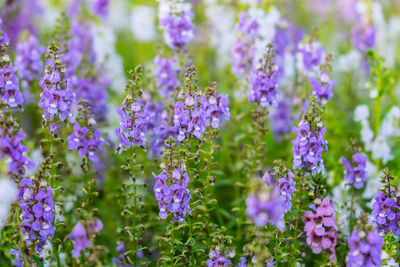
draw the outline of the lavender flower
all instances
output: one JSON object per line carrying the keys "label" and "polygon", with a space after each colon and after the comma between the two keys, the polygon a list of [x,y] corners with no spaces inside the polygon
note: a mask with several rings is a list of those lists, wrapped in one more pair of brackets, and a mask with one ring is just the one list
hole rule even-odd
{"label": "lavender flower", "polygon": [[313,211],[307,211],[304,213],[305,231],[307,235],[307,242],[311,247],[313,253],[318,254],[324,250],[329,256],[330,261],[336,261],[335,247],[337,243],[337,233],[334,231],[338,229],[335,222],[335,213],[332,207],[332,204],[329,198],[325,198],[323,199],[317,199],[314,201],[317,206],[313,213]]}
{"label": "lavender flower", "polygon": [[243,77],[244,74],[249,70],[252,65],[255,51],[254,44],[258,32],[259,24],[256,19],[252,17],[249,13],[243,12],[239,14],[239,21],[236,27],[236,31],[238,35],[237,39],[235,41],[234,46],[231,53],[233,61],[232,72],[239,78]]}
{"label": "lavender flower", "polygon": [[283,214],[291,210],[292,204],[291,205],[292,194],[294,193],[296,184],[294,180],[293,181],[294,176],[291,170],[287,169],[286,167],[282,165],[280,161],[273,161],[276,165],[275,168],[266,170],[262,178],[266,185],[269,186],[273,185],[277,187],[280,194],[281,204]]}
{"label": "lavender flower", "polygon": [[36,163],[23,155],[29,151],[28,147],[24,146],[22,142],[26,135],[22,132],[22,128],[18,131],[12,130],[9,131],[6,129],[0,131],[0,158],[7,156],[12,160],[9,166],[9,172],[15,175],[21,175],[25,174],[25,168],[32,169],[35,167]]}
{"label": "lavender flower", "polygon": [[378,232],[383,232],[386,234],[391,232],[396,236],[400,234],[400,215],[398,211],[400,209],[399,200],[396,201],[395,196],[396,193],[395,190],[391,189],[389,194],[379,191],[378,192],[375,198],[375,202],[373,204],[373,208],[372,212],[373,220],[377,225]]}
{"label": "lavender flower", "polygon": [[66,117],[71,118],[71,106],[75,96],[73,92],[72,93],[71,83],[69,79],[65,77],[66,68],[61,61],[57,45],[53,42],[49,44],[48,53],[48,59],[45,70],[45,74],[42,78],[39,83],[43,90],[41,94],[41,99],[38,106],[44,110],[43,118],[46,122],[49,121],[54,122],[57,115],[61,122],[66,121]]}
{"label": "lavender flower", "polygon": [[109,11],[109,5],[110,0],[95,0],[91,2],[91,7],[94,13],[102,19],[103,21],[107,19]]}
{"label": "lavender flower", "polygon": [[347,256],[347,267],[356,267],[367,266],[365,267],[381,266],[381,248],[384,241],[382,236],[372,230],[368,232],[363,231],[363,230],[359,232],[354,230],[351,236],[348,241],[349,246],[350,250]]}
{"label": "lavender flower", "polygon": [[356,189],[358,189],[362,188],[368,177],[367,171],[366,170],[367,156],[358,152],[357,152],[353,154],[352,159],[352,163],[349,162],[349,160],[343,157],[341,159],[342,163],[345,165],[346,169],[344,175],[345,179],[351,184],[353,184]]}
{"label": "lavender flower", "polygon": [[227,257],[221,252],[217,249],[212,248],[210,249],[209,258],[206,263],[208,267],[222,266],[227,267],[231,264],[231,261],[227,259]]}
{"label": "lavender flower", "polygon": [[224,120],[230,120],[230,111],[228,106],[229,100],[227,95],[218,95],[216,92],[215,83],[208,87],[206,92],[202,99],[202,105],[204,109],[207,121],[206,124],[210,124],[212,128],[217,129],[221,126]]}
{"label": "lavender flower", "polygon": [[257,226],[264,226],[269,223],[279,228],[283,228],[283,212],[279,189],[273,185],[267,185],[266,187],[260,186],[255,194],[251,194],[247,197],[246,202],[247,209],[246,210],[247,215],[251,217],[254,221]]}
{"label": "lavender flower", "polygon": [[142,69],[139,65],[134,72],[131,72],[133,79],[129,81],[127,88],[126,86],[127,95],[124,100],[121,107],[117,109],[117,112],[121,118],[120,127],[115,130],[115,134],[120,138],[120,144],[118,150],[120,154],[124,146],[128,148],[134,146],[138,146],[145,149],[145,144],[147,140],[145,135],[147,132],[147,124],[151,119],[149,111],[149,105],[145,104],[142,95],[141,89],[137,87],[137,82],[140,80]]}
{"label": "lavender flower", "polygon": [[335,81],[331,79],[330,78],[328,74],[324,71],[319,72],[319,80],[318,80],[314,77],[310,77],[309,80],[310,83],[313,87],[313,95],[314,95],[320,100],[322,104],[326,104],[333,94],[333,88],[335,85]]}
{"label": "lavender flower", "polygon": [[274,136],[277,141],[281,141],[284,135],[285,135],[291,132],[292,128],[292,121],[293,119],[291,114],[292,106],[292,105],[289,99],[284,97],[279,98],[281,99],[278,98],[277,102],[277,106],[273,109],[272,110],[270,114],[271,126]]}
{"label": "lavender flower", "polygon": [[352,43],[355,48],[359,51],[361,52],[365,52],[374,47],[375,43],[375,29],[374,27],[371,23],[370,25],[366,25],[362,26],[361,25],[357,25],[353,28],[352,35]]}
{"label": "lavender flower", "polygon": [[165,98],[170,98],[173,94],[175,90],[179,83],[178,79],[179,71],[179,67],[176,59],[174,58],[169,59],[158,56],[154,59],[154,63],[157,67],[156,71],[155,71],[154,75],[157,79],[157,86],[159,90],[159,94]]}
{"label": "lavender flower", "polygon": [[37,39],[34,35],[30,35],[28,39],[25,41],[17,44],[16,59],[15,64],[18,70],[18,72],[22,80],[23,87],[26,88],[34,81],[39,79],[43,68],[43,64],[41,59],[41,55],[45,52],[44,47],[40,46]]}
{"label": "lavender flower", "polygon": [[22,253],[16,250],[12,249],[11,251],[11,255],[14,256],[16,256],[16,258],[12,259],[12,263],[14,267],[23,267],[24,265]]}
{"label": "lavender flower", "polygon": [[294,128],[294,132],[298,135],[293,141],[294,158],[293,167],[295,169],[300,169],[304,168],[309,172],[314,173],[318,172],[318,168],[324,169],[324,166],[322,158],[322,152],[328,149],[326,140],[324,140],[324,135],[327,129],[324,127],[318,114],[316,114],[318,107],[314,99],[311,104],[310,111],[312,113],[304,115],[302,119],[299,124],[299,128]]}
{"label": "lavender flower", "polygon": [[94,234],[98,233],[103,229],[103,225],[100,219],[96,218],[92,218],[87,222],[88,226],[87,231],[85,227],[85,226],[82,222],[78,222],[74,227],[72,231],[67,237],[74,240],[75,245],[74,248],[74,252],[73,250],[72,256],[76,258],[80,257],[81,251],[87,248],[92,246],[92,244],[88,239],[88,234]]}
{"label": "lavender flower", "polygon": [[147,127],[148,120],[149,118],[143,100],[133,101],[126,97],[121,107],[117,109],[117,112],[121,118],[120,127],[115,130],[115,134],[120,138],[121,145],[120,143],[119,150],[121,154],[123,146],[128,147],[128,148],[135,145],[141,147],[145,149]]}
{"label": "lavender flower", "polygon": [[49,185],[43,180],[40,181],[24,178],[19,182],[20,187],[18,193],[19,205],[22,210],[20,217],[22,221],[21,226],[22,233],[25,241],[29,244],[36,241],[36,252],[39,253],[42,251],[45,244],[48,239],[53,237],[55,228],[52,224],[54,213],[53,191],[50,185]]}
{"label": "lavender flower", "polygon": [[246,267],[248,266],[248,262],[246,258],[244,257],[240,257],[240,261],[237,265],[237,267]]}
{"label": "lavender flower", "polygon": [[69,149],[73,151],[78,150],[81,157],[87,156],[89,160],[93,161],[97,161],[97,157],[96,155],[101,149],[103,142],[100,136],[100,131],[95,129],[94,130],[91,126],[90,130],[86,127],[81,127],[77,122],[74,126],[74,131],[68,138],[69,145]]}
{"label": "lavender flower", "polygon": [[85,249],[90,246],[90,244],[87,238],[87,233],[84,225],[80,222],[78,222],[74,227],[68,238],[73,239],[75,244],[74,249],[72,256],[76,258],[80,257],[81,251]]}
{"label": "lavender flower", "polygon": [[206,129],[206,124],[207,122],[205,110],[206,106],[206,102],[200,100],[202,99],[198,96],[202,94],[198,89],[197,85],[193,84],[193,76],[195,75],[195,71],[194,67],[189,67],[186,74],[185,87],[179,94],[178,97],[179,100],[174,104],[174,110],[173,119],[174,127],[176,131],[176,137],[175,137],[178,142],[181,142],[185,140],[187,136],[191,135],[199,139],[201,138]]}
{"label": "lavender flower", "polygon": [[300,44],[299,47],[299,51],[302,57],[302,62],[305,69],[311,71],[318,67],[319,66],[322,59],[323,54],[324,50],[322,44],[315,40],[311,40],[310,42],[304,44]]}
{"label": "lavender flower", "polygon": [[167,45],[173,49],[177,50],[182,49],[193,39],[193,35],[194,27],[192,23],[192,20],[194,16],[193,12],[187,9],[185,3],[178,3],[172,4],[168,3],[169,7],[168,6],[169,11],[164,14],[160,15],[160,24],[164,32],[164,38]]}
{"label": "lavender flower", "polygon": [[15,74],[17,69],[13,66],[10,58],[7,52],[9,44],[9,39],[7,35],[1,28],[2,24],[2,20],[0,18],[0,100],[8,104],[9,107],[16,107],[23,103],[23,98],[21,93],[19,89],[19,81]]}
{"label": "lavender flower", "polygon": [[266,108],[266,107],[270,106],[276,102],[276,97],[279,92],[279,88],[277,83],[278,73],[278,67],[274,64],[273,57],[273,51],[272,46],[269,46],[266,56],[265,63],[260,67],[251,71],[249,78],[250,85],[249,96],[249,102],[255,102],[262,107]]}
{"label": "lavender flower", "polygon": [[176,221],[184,222],[186,213],[190,212],[189,207],[189,203],[191,196],[187,188],[189,180],[189,178],[185,170],[176,168],[170,172],[165,170],[161,172],[158,176],[153,173],[153,175],[156,181],[153,190],[159,205],[160,210],[159,215],[161,219],[165,219],[168,216],[167,211],[173,214],[175,223]]}

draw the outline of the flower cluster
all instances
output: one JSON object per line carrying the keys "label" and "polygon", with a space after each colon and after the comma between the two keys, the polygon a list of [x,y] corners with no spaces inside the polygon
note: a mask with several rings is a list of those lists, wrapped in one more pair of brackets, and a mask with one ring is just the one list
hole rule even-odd
{"label": "flower cluster", "polygon": [[246,211],[247,215],[251,217],[254,221],[257,226],[264,226],[269,223],[281,229],[283,228],[283,210],[280,191],[279,192],[279,188],[272,184],[264,186],[260,185],[257,189],[256,192],[249,195],[246,200],[246,204],[247,208]]}
{"label": "flower cluster", "polygon": [[34,35],[30,35],[26,41],[17,44],[17,50],[16,55],[17,53],[15,64],[18,70],[18,72],[22,80],[22,84],[25,89],[34,81],[39,79],[42,71],[43,71],[43,64],[40,56],[44,53],[44,47],[40,46],[37,39]]}
{"label": "flower cluster", "polygon": [[391,232],[396,236],[400,234],[400,214],[398,210],[400,209],[399,200],[395,200],[396,193],[394,189],[390,189],[390,195],[382,191],[378,191],[373,204],[373,208],[372,212],[373,220],[377,225],[378,232],[383,232],[386,234]]}
{"label": "flower cluster", "polygon": [[49,185],[43,180],[35,180],[24,178],[19,183],[20,187],[18,193],[19,205],[22,210],[20,217],[22,221],[21,224],[21,229],[24,236],[24,240],[29,244],[37,240],[36,247],[37,254],[41,252],[47,240],[53,237],[55,228],[52,224],[54,213],[53,191],[50,185]]}
{"label": "flower cluster", "polygon": [[91,108],[93,114],[97,120],[105,120],[107,113],[108,109],[106,103],[108,96],[106,90],[109,86],[110,82],[106,76],[105,76],[98,73],[89,77],[83,78],[78,78],[76,86],[76,99],[80,99],[84,100],[88,102]]}
{"label": "flower cluster", "polygon": [[285,97],[281,97],[280,99],[278,98],[276,107],[273,108],[270,114],[271,126],[275,139],[280,142],[285,134],[287,134],[291,132],[292,128],[292,123],[293,119],[291,114],[292,106],[290,99],[289,99]]}
{"label": "flower cluster", "polygon": [[168,216],[167,211],[173,214],[175,222],[184,222],[186,213],[190,213],[189,206],[189,202],[191,198],[190,192],[187,188],[189,181],[189,176],[184,168],[175,168],[171,171],[164,170],[158,175],[153,174],[156,181],[153,190],[157,199],[160,211],[159,215],[161,219],[165,219]]}
{"label": "flower cluster", "polygon": [[363,230],[359,231],[354,230],[351,236],[348,241],[349,246],[350,250],[347,256],[347,267],[358,267],[365,266],[370,267],[377,266],[381,266],[381,247],[383,244],[383,237],[381,236],[373,230],[367,232]]}
{"label": "flower cluster", "polygon": [[326,104],[333,94],[333,88],[335,85],[335,81],[331,79],[330,78],[328,74],[324,71],[319,72],[319,79],[314,78],[316,77],[311,77],[310,76],[309,81],[313,88],[313,95],[317,97],[321,102],[322,104]]}
{"label": "flower cluster", "polygon": [[276,103],[277,94],[279,93],[279,87],[277,82],[278,76],[278,68],[275,64],[273,60],[274,55],[272,45],[269,45],[267,53],[265,58],[265,62],[258,68],[253,69],[249,77],[250,86],[249,93],[249,102],[255,102],[260,106],[265,108],[272,105]]}
{"label": "flower cluster", "polygon": [[337,243],[337,233],[334,231],[338,229],[335,222],[335,213],[330,199],[325,198],[323,199],[316,199],[314,202],[317,206],[313,213],[313,211],[307,211],[304,213],[305,231],[307,235],[307,242],[311,247],[313,253],[318,254],[324,250],[328,254],[331,261],[335,261],[336,259],[335,247]]}
{"label": "flower cluster", "polygon": [[294,159],[293,166],[294,169],[300,169],[304,168],[309,172],[314,173],[318,172],[318,166],[320,169],[324,169],[324,166],[322,158],[322,152],[328,149],[327,142],[324,137],[326,130],[321,121],[320,116],[316,112],[318,111],[318,107],[314,101],[312,101],[310,109],[310,114],[305,114],[299,124],[299,128],[294,128],[294,131],[297,135],[293,142]]}
{"label": "flower cluster", "polygon": [[228,267],[232,262],[229,260],[227,258],[225,254],[221,252],[217,249],[211,248],[209,254],[209,258],[206,263],[208,267],[221,266]]}
{"label": "flower cluster", "polygon": [[204,104],[199,96],[201,93],[193,82],[195,71],[193,67],[189,67],[186,74],[185,87],[179,94],[178,97],[180,100],[175,102],[174,107],[173,121],[176,134],[176,139],[179,143],[185,140],[187,136],[192,135],[197,138],[201,138],[206,129],[206,116]]}
{"label": "flower cluster", "polygon": [[256,19],[252,17],[249,13],[243,12],[239,14],[239,21],[236,27],[236,31],[238,35],[237,39],[236,39],[231,52],[233,62],[232,71],[238,78],[242,77],[250,69],[252,65],[255,52],[254,45],[254,41],[257,36],[259,25]]}
{"label": "flower cluster", "polygon": [[105,20],[107,19],[109,11],[109,8],[110,0],[95,0],[91,2],[91,6],[94,13],[102,19]]}
{"label": "flower cluster", "polygon": [[93,219],[88,222],[88,228],[86,231],[85,225],[81,222],[79,221],[74,227],[72,231],[68,236],[68,238],[73,239],[75,244],[73,253],[72,254],[73,257],[78,258],[80,257],[81,251],[92,245],[90,241],[88,239],[88,234],[94,234],[98,233],[103,229],[103,225],[101,221],[98,219]]}
{"label": "flower cluster", "polygon": [[299,50],[301,57],[302,61],[301,61],[303,65],[306,70],[311,71],[315,70],[320,64],[323,56],[324,50],[324,46],[323,48],[322,44],[315,40],[312,40],[304,44],[299,44]]}
{"label": "flower cluster", "polygon": [[132,146],[138,146],[145,149],[147,126],[148,123],[151,119],[147,106],[141,96],[141,92],[139,88],[137,88],[137,83],[140,78],[142,68],[138,67],[133,74],[133,79],[129,81],[128,86],[125,88],[128,93],[123,102],[121,107],[116,110],[121,119],[120,127],[115,129],[115,133],[119,138],[121,142],[118,149],[119,153],[121,153],[124,146],[128,148]]}
{"label": "flower cluster", "polygon": [[47,121],[54,121],[57,114],[60,120],[61,121],[65,121],[67,117],[72,121],[71,106],[74,100],[75,96],[72,90],[70,80],[64,76],[66,71],[65,67],[62,63],[57,45],[53,42],[49,44],[48,51],[48,58],[45,69],[45,74],[42,78],[39,83],[43,90],[41,94],[41,99],[38,106],[44,110],[43,118]]}
{"label": "flower cluster", "polygon": [[24,265],[22,253],[16,250],[12,249],[10,253],[12,254],[10,255],[17,257],[12,260],[12,262],[13,266],[16,267],[23,267]]}
{"label": "flower cluster", "polygon": [[215,82],[209,87],[207,89],[205,95],[202,99],[202,107],[204,108],[205,114],[207,121],[206,123],[211,125],[212,128],[217,129],[221,126],[224,120],[230,120],[230,111],[228,106],[229,100],[227,95],[219,95],[216,93]]}
{"label": "flower cluster", "polygon": [[294,176],[291,170],[288,169],[279,162],[281,161],[275,161],[276,166],[272,169],[267,169],[262,178],[266,185],[270,185],[274,184],[278,188],[280,195],[282,211],[284,213],[288,212],[292,207],[292,202],[291,204],[292,196],[293,192],[294,194],[296,182],[293,180]]}
{"label": "flower cluster", "polygon": [[21,93],[19,89],[19,81],[15,74],[16,70],[16,67],[13,67],[11,60],[7,52],[9,44],[9,39],[6,33],[2,29],[2,21],[0,18],[0,100],[8,104],[9,107],[16,107],[23,103],[23,98]]}
{"label": "flower cluster", "polygon": [[36,163],[24,155],[30,150],[26,146],[22,144],[22,140],[27,136],[22,132],[22,128],[18,131],[14,130],[9,130],[5,129],[1,129],[0,134],[0,158],[7,156],[12,160],[9,166],[9,172],[15,175],[21,175],[25,174],[25,168],[31,169],[35,167]]}
{"label": "flower cluster", "polygon": [[352,159],[352,163],[350,163],[350,161],[344,157],[341,158],[342,163],[344,164],[346,168],[344,176],[347,181],[351,184],[357,189],[358,189],[362,188],[368,177],[368,175],[366,169],[366,164],[368,159],[366,155],[365,155],[361,153],[357,152],[353,154]]}
{"label": "flower cluster", "polygon": [[74,126],[74,130],[72,134],[68,137],[69,149],[73,151],[78,150],[81,157],[87,156],[89,160],[93,161],[97,161],[97,157],[96,155],[98,151],[100,151],[103,142],[100,136],[100,131],[96,129],[93,129],[93,127],[89,127],[89,128],[85,126],[81,127],[77,122]]}
{"label": "flower cluster", "polygon": [[171,97],[175,91],[175,89],[179,83],[178,77],[179,73],[179,67],[176,59],[174,58],[169,59],[158,56],[154,59],[154,64],[158,67],[154,73],[155,78],[156,76],[157,82],[157,88],[158,86],[160,96],[167,98]]}
{"label": "flower cluster", "polygon": [[193,39],[194,33],[194,27],[192,23],[192,20],[194,16],[193,12],[187,7],[191,7],[185,3],[168,3],[166,9],[168,9],[164,14],[160,14],[160,24],[164,31],[164,38],[167,45],[173,49],[177,50],[182,49]]}
{"label": "flower cluster", "polygon": [[359,51],[361,52],[365,52],[374,47],[375,43],[375,29],[373,25],[371,24],[372,25],[368,25],[360,26],[362,25],[357,25],[353,28],[352,35],[352,43],[354,47],[355,48]]}

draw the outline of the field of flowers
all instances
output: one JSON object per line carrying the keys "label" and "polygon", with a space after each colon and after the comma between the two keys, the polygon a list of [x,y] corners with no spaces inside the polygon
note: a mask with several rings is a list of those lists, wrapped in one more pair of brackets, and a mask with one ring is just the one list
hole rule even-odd
{"label": "field of flowers", "polygon": [[0,266],[269,266],[400,266],[400,77],[400,0],[39,0],[0,0]]}

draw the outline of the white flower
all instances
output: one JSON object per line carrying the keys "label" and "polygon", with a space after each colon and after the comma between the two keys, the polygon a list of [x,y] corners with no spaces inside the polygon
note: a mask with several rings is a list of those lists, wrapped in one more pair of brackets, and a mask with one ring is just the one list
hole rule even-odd
{"label": "white flower", "polygon": [[279,11],[275,8],[271,8],[268,13],[261,9],[250,8],[249,11],[250,16],[256,19],[259,24],[258,31],[258,37],[255,41],[255,55],[254,60],[255,64],[258,64],[260,59],[262,59],[266,52],[266,46],[271,43],[274,37],[275,33],[275,29],[280,19],[280,15]]}
{"label": "white flower", "polygon": [[234,30],[235,10],[231,7],[214,4],[209,4],[206,8],[206,14],[208,18],[210,26],[208,30],[210,31],[210,37],[211,45],[215,48],[217,52],[218,58],[216,62],[218,68],[222,68],[226,66],[231,60],[231,51],[235,40],[236,34]]}
{"label": "white flower", "polygon": [[154,22],[155,13],[155,9],[150,6],[137,6],[132,10],[131,17],[131,30],[133,34],[135,39],[142,42],[146,42],[153,41],[156,37],[156,30]]}
{"label": "white flower", "polygon": [[1,229],[9,214],[9,210],[11,203],[15,201],[17,196],[17,187],[11,180],[7,179],[1,179],[0,182],[0,229]]}
{"label": "white flower", "polygon": [[354,113],[354,120],[356,121],[360,121],[365,120],[369,118],[369,110],[367,105],[359,105],[355,108]]}
{"label": "white flower", "polygon": [[381,159],[384,164],[386,164],[389,160],[393,159],[393,155],[391,153],[391,149],[387,142],[387,141],[384,137],[380,136],[379,136],[372,142],[371,146],[372,158],[375,159]]}

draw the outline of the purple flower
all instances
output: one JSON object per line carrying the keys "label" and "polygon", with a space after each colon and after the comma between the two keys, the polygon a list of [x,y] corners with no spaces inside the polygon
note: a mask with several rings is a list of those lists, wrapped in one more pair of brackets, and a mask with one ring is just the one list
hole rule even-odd
{"label": "purple flower", "polygon": [[72,256],[76,258],[80,257],[81,251],[90,246],[90,244],[87,238],[87,233],[84,225],[80,222],[78,222],[74,227],[68,238],[73,239],[75,243],[74,250],[72,254]]}
{"label": "purple flower", "polygon": [[318,80],[314,77],[310,77],[309,80],[310,83],[313,87],[313,95],[314,95],[320,100],[322,104],[326,104],[333,94],[333,88],[335,85],[335,81],[331,79],[330,79],[329,75],[325,72],[320,72],[319,75],[319,80]]}
{"label": "purple flower", "polygon": [[73,151],[78,150],[81,157],[88,156],[89,160],[93,161],[93,162],[97,161],[97,156],[96,154],[100,152],[103,141],[100,136],[100,131],[96,130],[91,127],[90,130],[86,127],[81,127],[77,122],[74,126],[74,132],[68,137],[69,149]]}
{"label": "purple flower", "polygon": [[110,0],[95,0],[91,2],[91,7],[94,13],[98,16],[104,21],[107,19],[109,11],[109,4]]}
{"label": "purple flower", "polygon": [[375,45],[375,29],[374,27],[371,23],[370,25],[357,25],[353,28],[352,35],[352,43],[355,48],[359,51],[361,52],[365,52],[374,47]]}
{"label": "purple flower", "polygon": [[9,40],[7,34],[1,30],[1,22],[0,24],[0,100],[8,104],[9,107],[16,107],[23,103],[23,98],[21,93],[19,89],[19,81],[15,74],[17,69],[13,66],[10,58],[7,52],[9,44]]}
{"label": "purple flower", "polygon": [[202,101],[202,105],[204,109],[206,118],[207,119],[206,124],[210,126],[215,129],[221,128],[220,127],[225,120],[229,120],[230,118],[229,100],[227,95],[219,95],[214,92],[210,93],[206,93],[207,96],[203,96]]}
{"label": "purple flower", "polygon": [[378,191],[378,192],[375,198],[375,202],[373,204],[373,208],[372,212],[373,220],[377,225],[378,232],[383,232],[387,235],[391,231],[397,237],[400,233],[400,217],[399,208],[400,210],[399,200],[396,201],[394,198],[395,192],[392,188],[389,196],[382,191]]}
{"label": "purple flower", "polygon": [[247,209],[246,210],[247,215],[251,217],[254,221],[257,226],[264,226],[269,223],[279,228],[283,228],[283,212],[279,189],[273,185],[266,185],[268,186],[259,188],[255,194],[251,194],[247,197],[246,202]]}
{"label": "purple flower", "polygon": [[294,132],[298,135],[293,141],[294,158],[293,167],[295,169],[307,169],[310,173],[315,173],[318,171],[318,167],[322,169],[324,168],[322,157],[322,152],[327,149],[327,141],[323,139],[326,131],[326,127],[311,127],[308,121],[301,120],[298,128],[294,128]]}
{"label": "purple flower", "polygon": [[41,58],[41,56],[45,51],[44,47],[40,46],[37,39],[34,35],[30,35],[28,39],[25,41],[17,44],[16,59],[15,64],[18,70],[18,72],[22,80],[23,87],[28,88],[30,84],[34,81],[39,79],[43,68],[43,64]]}
{"label": "purple flower", "polygon": [[[165,41],[169,47],[176,50],[183,49],[193,38],[194,25],[192,24],[192,20],[194,16],[193,12],[189,10],[185,10],[184,3],[176,4],[177,5],[172,4],[169,7],[170,10],[165,14],[160,17],[160,24],[164,32],[164,37]],[[180,10],[173,10],[175,9],[182,9]]]}
{"label": "purple flower", "polygon": [[120,138],[120,144],[118,150],[120,154],[124,146],[128,148],[132,146],[138,146],[145,149],[145,144],[147,140],[145,135],[147,132],[147,126],[148,122],[152,119],[149,115],[153,114],[148,112],[149,106],[145,104],[143,99],[137,100],[131,100],[130,94],[125,98],[121,107],[117,109],[117,112],[121,118],[120,127],[115,130],[115,134]]}
{"label": "purple flower", "polygon": [[275,64],[273,60],[273,51],[272,46],[269,46],[267,52],[265,60],[262,65],[258,68],[251,71],[249,78],[250,86],[249,95],[248,97],[250,102],[255,102],[260,106],[265,108],[272,105],[276,103],[277,94],[279,93],[279,87],[277,82],[278,76],[278,68]]}
{"label": "purple flower", "polygon": [[227,264],[231,264],[231,261],[227,259],[227,258],[224,253],[221,252],[217,249],[212,248],[210,249],[209,258],[206,263],[208,267],[213,267],[222,266],[226,267],[230,266]]}
{"label": "purple flower", "polygon": [[315,210],[315,212],[311,211],[306,211],[304,214],[305,230],[307,237],[306,241],[310,246],[314,254],[318,254],[324,250],[329,256],[330,261],[336,261],[335,247],[337,243],[337,238],[338,234],[334,231],[338,229],[335,222],[335,213],[332,206],[331,199],[325,198],[323,199],[316,199],[315,203],[319,206]]}
{"label": "purple flower", "polygon": [[245,257],[241,257],[240,260],[240,261],[237,265],[237,267],[246,267],[248,266],[248,262],[246,258]]}
{"label": "purple flower", "polygon": [[306,70],[312,71],[320,65],[323,55],[324,49],[321,43],[317,41],[313,40],[309,42],[304,44],[300,44],[299,47],[299,52],[301,53],[302,57],[302,62]]}
{"label": "purple flower", "polygon": [[176,58],[169,59],[158,56],[154,59],[154,63],[157,67],[157,68],[154,74],[157,80],[157,88],[158,86],[160,96],[168,99],[174,94],[175,90],[179,83],[178,77],[179,73],[179,67]]}
{"label": "purple flower", "polygon": [[347,255],[347,267],[351,267],[366,266],[366,267],[381,266],[381,248],[383,244],[383,237],[379,235],[379,234],[372,230],[368,232],[363,231],[363,230],[359,232],[354,230],[351,236],[348,241],[349,246],[350,250]]}
{"label": "purple flower", "polygon": [[232,57],[233,61],[232,72],[239,78],[243,77],[244,74],[249,70],[252,65],[255,51],[254,46],[255,39],[257,36],[259,25],[255,18],[252,18],[250,14],[245,12],[239,13],[239,21],[236,27],[236,31],[238,35],[237,39],[235,41],[234,46],[231,52]]}
{"label": "purple flower", "polygon": [[39,83],[43,90],[41,94],[41,99],[38,106],[44,110],[43,118],[47,121],[54,121],[57,115],[61,122],[66,120],[66,119],[71,117],[71,107],[75,96],[72,90],[71,81],[65,77],[65,68],[62,64],[57,46],[53,42],[49,46],[48,54],[49,58],[47,62],[44,75]]}
{"label": "purple flower", "polygon": [[276,167],[273,169],[267,169],[262,178],[266,185],[269,186],[273,185],[276,186],[280,194],[281,203],[282,211],[284,214],[290,210],[292,206],[291,201],[293,192],[295,191],[295,186],[296,184],[294,180],[293,181],[294,176],[291,170],[290,170],[285,167],[277,172]]}
{"label": "purple flower", "polygon": [[0,129],[0,158],[7,156],[12,160],[9,166],[9,172],[15,175],[21,175],[25,174],[25,168],[32,169],[35,167],[36,163],[25,156],[24,154],[30,150],[22,144],[22,140],[27,136],[22,132],[22,128],[18,131],[5,129]]}
{"label": "purple flower", "polygon": [[270,112],[271,127],[273,131],[275,139],[278,141],[282,140],[283,136],[291,132],[292,128],[292,121],[293,119],[291,114],[292,106],[292,105],[289,99],[285,97],[281,97],[280,100],[278,97],[277,106]]}
{"label": "purple flower", "polygon": [[22,253],[16,250],[12,249],[11,251],[11,255],[14,256],[16,256],[16,258],[12,259],[12,263],[14,267],[23,267],[24,265]]}
{"label": "purple flower", "polygon": [[353,184],[356,189],[358,189],[362,188],[368,177],[368,175],[366,170],[367,156],[363,154],[357,152],[353,154],[352,159],[352,163],[348,162],[350,161],[343,157],[340,159],[345,166],[346,168],[344,175],[345,179],[351,184]]}
{"label": "purple flower", "polygon": [[191,198],[190,192],[187,188],[189,180],[188,175],[185,170],[176,168],[169,172],[164,169],[157,177],[153,172],[153,175],[156,181],[153,189],[154,193],[159,205],[159,215],[161,219],[165,219],[168,215],[167,211],[173,214],[175,222],[184,222],[186,213],[190,213],[189,206],[189,202]]}
{"label": "purple flower", "polygon": [[36,242],[36,246],[35,246],[37,253],[41,253],[47,240],[53,237],[55,228],[52,224],[54,216],[54,207],[53,196],[54,192],[49,184],[42,180],[40,181],[24,178],[19,182],[20,187],[18,193],[19,205],[22,210],[20,215],[21,221],[22,219],[21,226],[22,233],[27,244],[31,244],[32,242]]}

